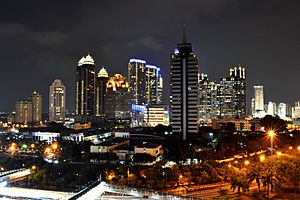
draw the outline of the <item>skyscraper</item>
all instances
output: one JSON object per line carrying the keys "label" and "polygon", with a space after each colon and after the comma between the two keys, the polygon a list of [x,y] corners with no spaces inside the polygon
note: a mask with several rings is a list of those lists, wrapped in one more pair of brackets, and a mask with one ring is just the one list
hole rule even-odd
{"label": "skyscraper", "polygon": [[225,119],[239,119],[245,117],[246,113],[246,83],[245,68],[238,64],[238,65],[232,68],[230,68],[230,73],[229,77],[225,77],[221,79],[218,91],[218,96],[220,103],[220,118]]}
{"label": "skyscraper", "polygon": [[265,114],[264,105],[264,95],[263,86],[254,86],[255,98],[254,97],[255,101],[254,103],[255,109],[255,113],[254,117],[260,118],[264,117],[266,113]]}
{"label": "skyscraper", "polygon": [[198,103],[199,93],[198,78],[198,63],[196,55],[193,52],[191,43],[186,43],[185,32],[184,30],[183,41],[181,44],[177,44],[177,48],[171,55],[170,64],[171,62],[171,67],[170,71],[171,77],[171,94],[170,98],[171,108],[171,124],[173,133],[178,133],[183,135],[183,140],[186,140],[188,133],[198,133],[199,110]]}
{"label": "skyscraper", "polygon": [[30,100],[31,98],[32,106],[32,122],[34,123],[42,121],[42,95],[41,95],[35,91],[32,94]]}
{"label": "skyscraper", "polygon": [[108,74],[105,68],[103,68],[99,71],[96,83],[96,115],[99,116],[104,116],[105,114],[105,102],[106,86],[107,82],[109,78],[108,79]]}
{"label": "skyscraper", "polygon": [[287,104],[285,103],[279,103],[277,110],[278,115],[281,119],[285,120],[287,116]]}
{"label": "skyscraper", "polygon": [[255,111],[263,111],[264,109],[264,97],[263,86],[254,86],[255,94]]}
{"label": "skyscraper", "polygon": [[146,74],[147,69],[146,68],[146,62],[145,60],[137,59],[130,59],[128,65],[128,79],[130,90],[130,99],[132,104],[146,105],[147,103],[146,84],[147,79]]}
{"label": "skyscraper", "polygon": [[149,105],[155,105],[159,103],[159,99],[161,99],[162,92],[162,88],[159,82],[159,81],[163,81],[162,80],[160,69],[159,67],[152,65],[148,65],[147,63],[146,68],[146,91],[147,99],[146,104]]}
{"label": "skyscraper", "polygon": [[76,72],[76,115],[84,117],[89,116],[94,116],[95,114],[95,85],[96,81],[95,68],[95,64],[93,58],[88,54],[85,58],[84,56],[79,60]]}
{"label": "skyscraper", "polygon": [[240,119],[240,118],[244,118],[246,115],[246,77],[245,68],[240,64],[238,64],[238,65],[232,68],[230,68],[230,77],[232,78],[233,82],[233,106],[235,110],[235,118]]}
{"label": "skyscraper", "polygon": [[20,100],[16,102],[16,108],[15,106],[16,112],[16,123],[25,124],[33,123],[32,122],[32,102],[27,100]]}
{"label": "skyscraper", "polygon": [[65,117],[66,97],[66,89],[61,80],[57,79],[56,79],[49,88],[49,121],[53,121],[58,123],[62,123],[65,121]]}
{"label": "skyscraper", "polygon": [[129,119],[130,117],[130,102],[129,85],[126,79],[120,74],[116,74],[112,77],[110,77],[107,83],[106,97],[105,104],[106,111],[105,113],[108,118],[123,119]]}
{"label": "skyscraper", "polygon": [[128,80],[130,89],[131,103],[139,105],[154,105],[158,104],[162,102],[163,82],[160,69],[159,67],[153,65],[147,64],[145,60],[137,59],[130,59],[128,65]]}
{"label": "skyscraper", "polygon": [[270,115],[275,116],[277,113],[276,103],[274,102],[268,102],[267,109],[267,115]]}
{"label": "skyscraper", "polygon": [[199,110],[200,124],[204,125],[208,123],[213,119],[217,119],[218,118],[220,113],[219,102],[217,96],[218,92],[219,84],[213,81],[209,81],[207,74],[205,74],[201,73],[199,79]]}

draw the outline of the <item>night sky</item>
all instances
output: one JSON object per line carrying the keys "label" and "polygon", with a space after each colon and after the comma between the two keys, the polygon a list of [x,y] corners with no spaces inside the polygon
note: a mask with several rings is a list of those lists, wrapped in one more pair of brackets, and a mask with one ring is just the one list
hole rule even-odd
{"label": "night sky", "polygon": [[1,85],[0,111],[13,111],[16,100],[27,98],[34,89],[43,95],[44,111],[48,111],[48,93],[49,85],[57,78],[62,79],[67,88],[67,109],[74,110],[75,84],[75,72],[78,60],[89,52],[94,59],[99,70],[102,65],[106,68],[109,74],[120,73],[126,76],[128,60],[133,57],[145,59],[149,64],[153,64],[161,67],[165,83],[165,103],[168,102],[169,86],[169,55],[181,40],[181,36],[183,24],[187,25],[187,40],[192,43],[194,51],[198,57],[201,72],[207,73],[211,80],[218,80],[222,76],[229,75],[229,67],[239,63],[246,66],[248,104],[254,93],[252,87],[256,84],[262,84],[265,88],[265,101],[285,102],[292,103],[300,98],[300,18],[300,1],[260,0],[159,0],[155,1],[127,0],[92,1],[62,0],[18,0],[1,1],[0,13],[0,45],[1,71],[0,75]]}

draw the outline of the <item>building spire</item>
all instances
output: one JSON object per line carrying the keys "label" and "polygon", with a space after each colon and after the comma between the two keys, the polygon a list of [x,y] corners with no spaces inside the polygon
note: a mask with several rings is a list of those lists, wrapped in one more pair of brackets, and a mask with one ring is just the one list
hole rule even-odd
{"label": "building spire", "polygon": [[183,30],[182,34],[183,38],[183,43],[186,43],[187,39],[186,41],[186,24],[183,24]]}

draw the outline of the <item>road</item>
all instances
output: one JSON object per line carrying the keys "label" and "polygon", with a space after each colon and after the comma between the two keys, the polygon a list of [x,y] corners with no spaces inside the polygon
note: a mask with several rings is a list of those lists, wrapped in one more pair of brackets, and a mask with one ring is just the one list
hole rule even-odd
{"label": "road", "polygon": [[[204,199],[217,197],[221,195],[219,193],[220,189],[225,189],[229,191],[228,195],[229,194],[236,194],[237,192],[237,190],[236,189],[234,193],[230,188],[230,184],[224,184],[220,186],[219,186],[209,189],[205,189],[193,192],[190,192],[183,195],[183,196],[187,196],[185,195],[192,197]],[[256,184],[252,184],[249,188],[249,190],[252,190],[257,189],[257,185]]]}

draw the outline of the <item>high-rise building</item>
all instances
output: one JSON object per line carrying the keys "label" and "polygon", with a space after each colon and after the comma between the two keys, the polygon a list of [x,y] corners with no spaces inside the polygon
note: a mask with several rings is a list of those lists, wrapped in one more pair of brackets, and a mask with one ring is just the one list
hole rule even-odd
{"label": "high-rise building", "polygon": [[108,74],[104,67],[99,71],[96,83],[96,115],[99,116],[104,116],[105,114],[105,102],[106,86],[107,82],[109,78],[108,79]]}
{"label": "high-rise building", "polygon": [[295,107],[293,107],[293,111],[292,118],[295,119],[300,119],[300,101],[296,101],[295,103]]}
{"label": "high-rise building", "polygon": [[218,90],[218,100],[220,104],[220,115],[219,117],[223,119],[240,119],[245,117],[246,115],[246,81],[245,68],[238,64],[238,65],[232,68],[230,68],[230,76],[228,77],[223,77],[220,82]]}
{"label": "high-rise building", "polygon": [[209,81],[207,74],[205,74],[201,73],[199,79],[199,109],[200,125],[205,125],[210,123],[212,119],[217,119],[220,113],[219,102],[217,97],[219,84],[213,81]]}
{"label": "high-rise building", "polygon": [[171,77],[170,81],[171,83],[171,94],[170,98],[171,108],[171,124],[173,133],[178,133],[183,135],[183,140],[186,140],[188,134],[193,133],[198,133],[199,121],[199,97],[198,74],[199,70],[197,58],[192,49],[191,43],[186,43],[185,32],[184,30],[183,41],[181,44],[177,44],[177,48],[171,55],[170,61],[171,65],[170,73]]}
{"label": "high-rise building", "polygon": [[277,110],[278,115],[281,119],[285,120],[287,116],[287,107],[286,103],[279,103]]}
{"label": "high-rise building", "polygon": [[277,115],[277,107],[275,102],[269,102],[267,106],[267,115],[272,115],[273,116]]}
{"label": "high-rise building", "polygon": [[130,59],[128,65],[128,79],[130,90],[130,99],[132,104],[145,105],[147,105],[147,97],[146,84],[147,79],[146,74],[147,69],[146,68],[146,62],[145,60],[137,59]]}
{"label": "high-rise building", "polygon": [[163,98],[162,97],[158,95],[162,95],[162,88],[160,84],[159,85],[159,81],[163,81],[160,79],[162,79],[160,69],[159,67],[152,65],[148,65],[147,63],[146,68],[146,91],[147,99],[146,104],[149,105],[155,105],[159,103],[159,99]]}
{"label": "high-rise building", "polygon": [[157,104],[162,104],[163,100],[163,79],[161,76],[158,78],[157,93]]}
{"label": "high-rise building", "polygon": [[16,112],[16,114],[15,119],[16,123],[23,124],[27,124],[32,123],[32,118],[33,120],[32,113],[33,113],[32,110],[32,102],[27,100],[20,100],[16,102],[16,108],[15,106]]}
{"label": "high-rise building", "polygon": [[95,64],[93,58],[89,55],[88,54],[85,58],[84,56],[79,60],[78,65],[76,71],[76,115],[84,117],[89,116],[94,116],[95,114],[95,85],[96,81],[95,68]]}
{"label": "high-rise building", "polygon": [[263,86],[254,86],[255,94],[255,111],[264,111],[264,95]]}
{"label": "high-rise building", "polygon": [[158,104],[162,102],[163,84],[163,80],[161,74],[160,68],[156,66],[147,64],[145,60],[137,59],[130,59],[128,65],[128,80],[130,88],[131,103],[138,105],[154,105]]}
{"label": "high-rise building", "polygon": [[32,103],[32,122],[34,123],[42,121],[42,95],[41,95],[35,91],[34,91],[31,96],[30,98]]}
{"label": "high-rise building", "polygon": [[66,89],[64,85],[60,79],[56,79],[49,88],[49,121],[53,121],[58,123],[62,123],[65,121],[66,103]]}
{"label": "high-rise building", "polygon": [[263,86],[254,86],[254,91],[255,95],[254,100],[255,98],[255,113],[254,117],[260,118],[264,117],[266,113],[265,114],[264,105],[264,95]]}
{"label": "high-rise building", "polygon": [[233,111],[233,113],[235,112],[235,118],[238,119],[244,118],[246,115],[246,79],[245,68],[240,64],[238,64],[238,65],[232,68],[230,68],[230,76],[233,81],[233,107],[235,111]]}
{"label": "high-rise building", "polygon": [[126,79],[120,74],[116,74],[112,77],[110,77],[107,83],[106,88],[105,107],[106,109],[105,114],[108,118],[123,119],[129,119],[130,117],[130,102],[129,85]]}

